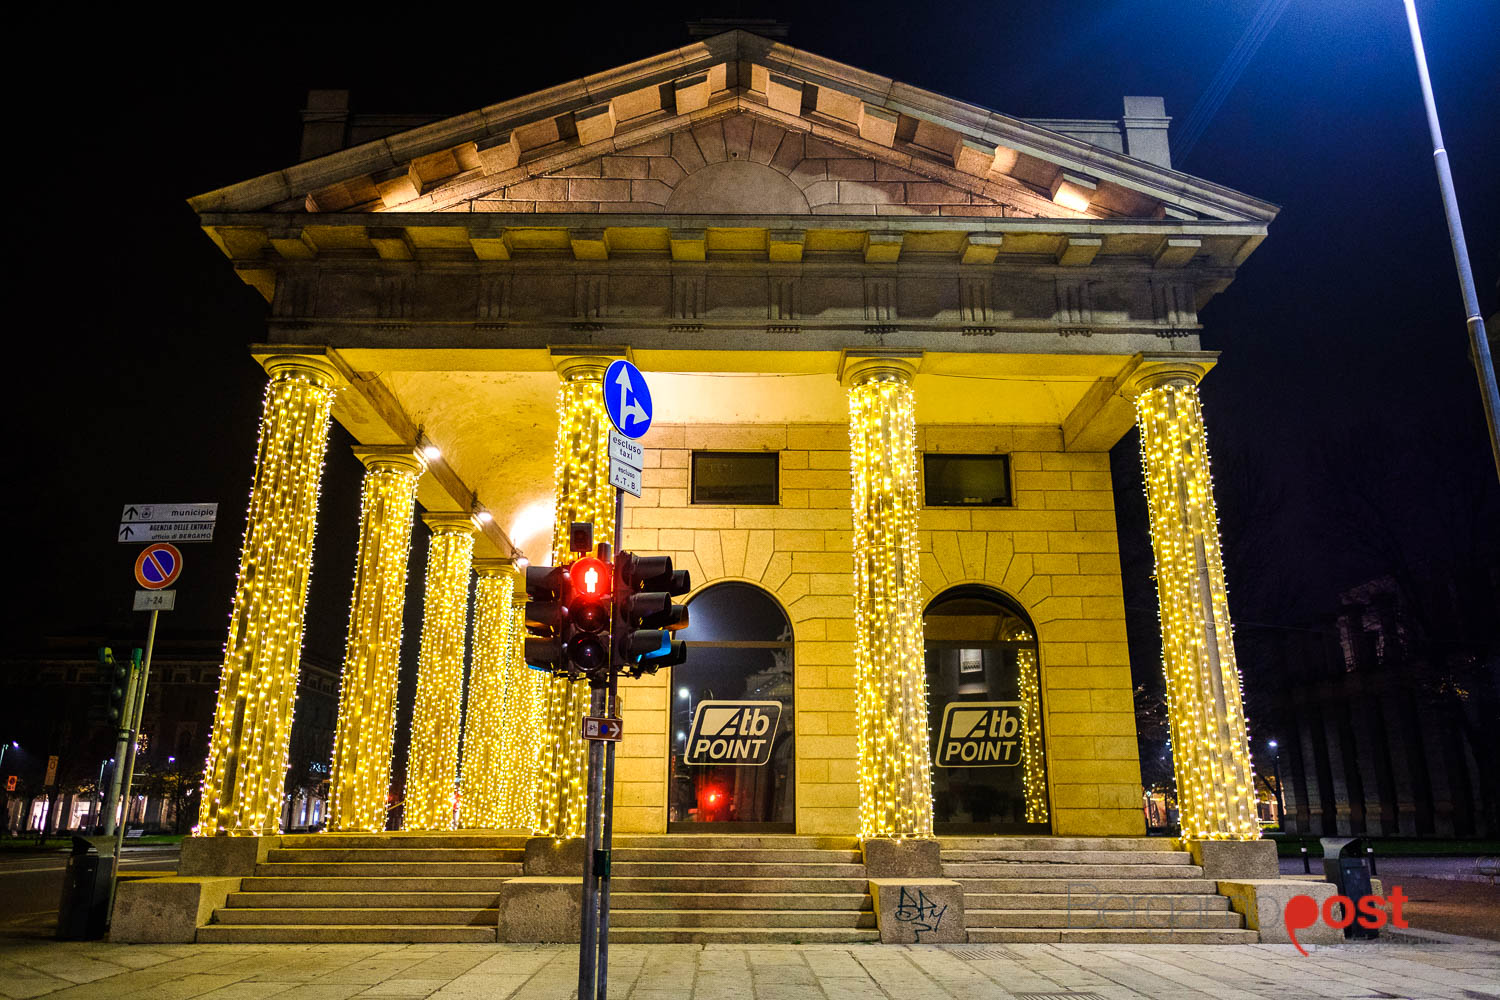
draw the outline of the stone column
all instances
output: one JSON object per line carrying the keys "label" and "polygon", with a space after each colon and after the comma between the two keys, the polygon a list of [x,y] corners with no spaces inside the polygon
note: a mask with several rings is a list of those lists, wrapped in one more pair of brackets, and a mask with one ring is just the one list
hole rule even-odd
{"label": "stone column", "polygon": [[848,360],[843,375],[849,396],[854,554],[854,592],[856,719],[858,742],[861,837],[900,840],[933,836],[925,667],[917,530],[921,501],[917,465],[914,380],[916,362],[913,358],[875,357]]}
{"label": "stone column", "polygon": [[506,763],[502,750],[502,730],[511,655],[513,649],[515,569],[509,558],[475,560],[475,613],[459,787],[459,828],[503,829],[499,778]]}
{"label": "stone column", "polygon": [[[613,540],[613,491],[608,482],[608,430],[610,425],[603,398],[603,376],[611,358],[606,356],[567,357],[559,362],[558,430],[554,466],[556,498],[553,556],[554,565],[569,564],[576,556],[568,550],[568,530],[571,522],[592,522],[596,541]],[[587,750],[581,735],[581,720],[590,705],[588,681],[554,677],[544,681],[541,714],[543,733],[537,773],[536,835],[573,839],[584,835]]]}
{"label": "stone column", "polygon": [[308,582],[310,574],[320,482],[338,373],[326,359],[310,356],[286,356],[271,358],[265,366],[270,378],[265,396],[253,482],[202,790],[197,836],[274,834],[278,831],[299,665]]}
{"label": "stone column", "polygon": [[476,526],[469,514],[440,513],[423,515],[432,531],[425,584],[424,613],[418,664],[418,674],[404,792],[403,831],[452,830],[455,822],[454,808],[459,759],[470,576]]}
{"label": "stone column", "polygon": [[385,831],[407,575],[417,483],[426,466],[422,456],[409,446],[355,448],[355,454],[366,467],[362,491],[359,542],[330,778],[328,829],[338,831]]}
{"label": "stone column", "polygon": [[542,746],[542,704],[546,675],[526,666],[524,653],[526,596],[524,591],[513,596],[510,612],[505,693],[499,751],[501,763],[498,791],[502,829],[534,830],[536,824],[536,774]]}
{"label": "stone column", "polygon": [[1156,571],[1171,741],[1183,840],[1250,841],[1260,838],[1240,679],[1235,660],[1206,441],[1197,385],[1205,370],[1185,360],[1144,364],[1133,386]]}

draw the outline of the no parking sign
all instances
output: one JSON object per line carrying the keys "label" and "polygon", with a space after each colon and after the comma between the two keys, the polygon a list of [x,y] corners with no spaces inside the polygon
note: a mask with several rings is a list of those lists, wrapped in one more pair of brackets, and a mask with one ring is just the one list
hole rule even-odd
{"label": "no parking sign", "polygon": [[174,546],[168,543],[153,543],[145,548],[138,557],[135,564],[135,579],[140,586],[149,590],[159,590],[169,587],[179,577],[182,567],[182,557],[180,551]]}

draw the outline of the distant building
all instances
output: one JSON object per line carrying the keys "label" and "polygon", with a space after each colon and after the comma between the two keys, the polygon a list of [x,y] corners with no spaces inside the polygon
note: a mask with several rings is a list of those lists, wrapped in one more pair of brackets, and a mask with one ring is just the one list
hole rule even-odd
{"label": "distant building", "polygon": [[[116,739],[115,728],[107,719],[110,673],[99,661],[100,648],[112,648],[117,659],[127,661],[141,638],[100,633],[44,638],[36,647],[0,655],[0,734],[11,747],[0,764],[0,809],[7,834],[46,830],[84,830],[101,822],[99,786],[109,784]],[[207,637],[159,638],[155,646],[136,765],[128,823],[154,831],[187,832],[193,825],[222,657],[222,641]],[[337,703],[337,671],[315,656],[303,654],[296,706],[299,727],[292,740],[283,819],[288,829],[318,825],[326,809],[327,782]],[[54,785],[43,788],[48,757],[59,758]]]}

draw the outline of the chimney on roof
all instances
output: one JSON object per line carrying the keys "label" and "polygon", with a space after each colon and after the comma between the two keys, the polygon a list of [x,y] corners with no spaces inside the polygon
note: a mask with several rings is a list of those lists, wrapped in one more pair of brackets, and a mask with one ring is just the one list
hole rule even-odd
{"label": "chimney on roof", "polygon": [[764,18],[703,18],[686,22],[686,29],[690,38],[695,41],[734,30],[741,30],[767,38],[784,41],[789,36],[790,24],[786,22]]}
{"label": "chimney on roof", "polygon": [[349,107],[350,94],[348,90],[313,89],[308,92],[307,105],[302,111],[303,124],[300,155],[300,161],[305,161],[337,151],[346,147],[348,141]]}
{"label": "chimney on roof", "polygon": [[1129,156],[1167,168],[1172,167],[1168,138],[1168,130],[1171,119],[1166,115],[1163,97],[1124,96],[1124,115],[1121,122],[1125,137],[1125,151]]}

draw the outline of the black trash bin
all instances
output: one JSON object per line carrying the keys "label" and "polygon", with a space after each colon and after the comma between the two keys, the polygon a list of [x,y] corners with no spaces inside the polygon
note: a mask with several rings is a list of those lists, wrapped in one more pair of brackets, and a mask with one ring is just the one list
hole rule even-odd
{"label": "black trash bin", "polygon": [[60,901],[57,938],[67,940],[101,939],[107,930],[109,919],[110,889],[115,867],[114,838],[74,836],[72,851],[65,870]]}
{"label": "black trash bin", "polygon": [[[1323,860],[1325,879],[1335,885],[1339,894],[1351,900],[1351,905],[1357,909],[1360,900],[1372,894],[1370,863],[1360,838],[1323,837],[1321,841],[1324,854]],[[1344,929],[1346,939],[1373,939],[1379,936],[1378,928],[1361,927],[1355,909],[1354,918]]]}

